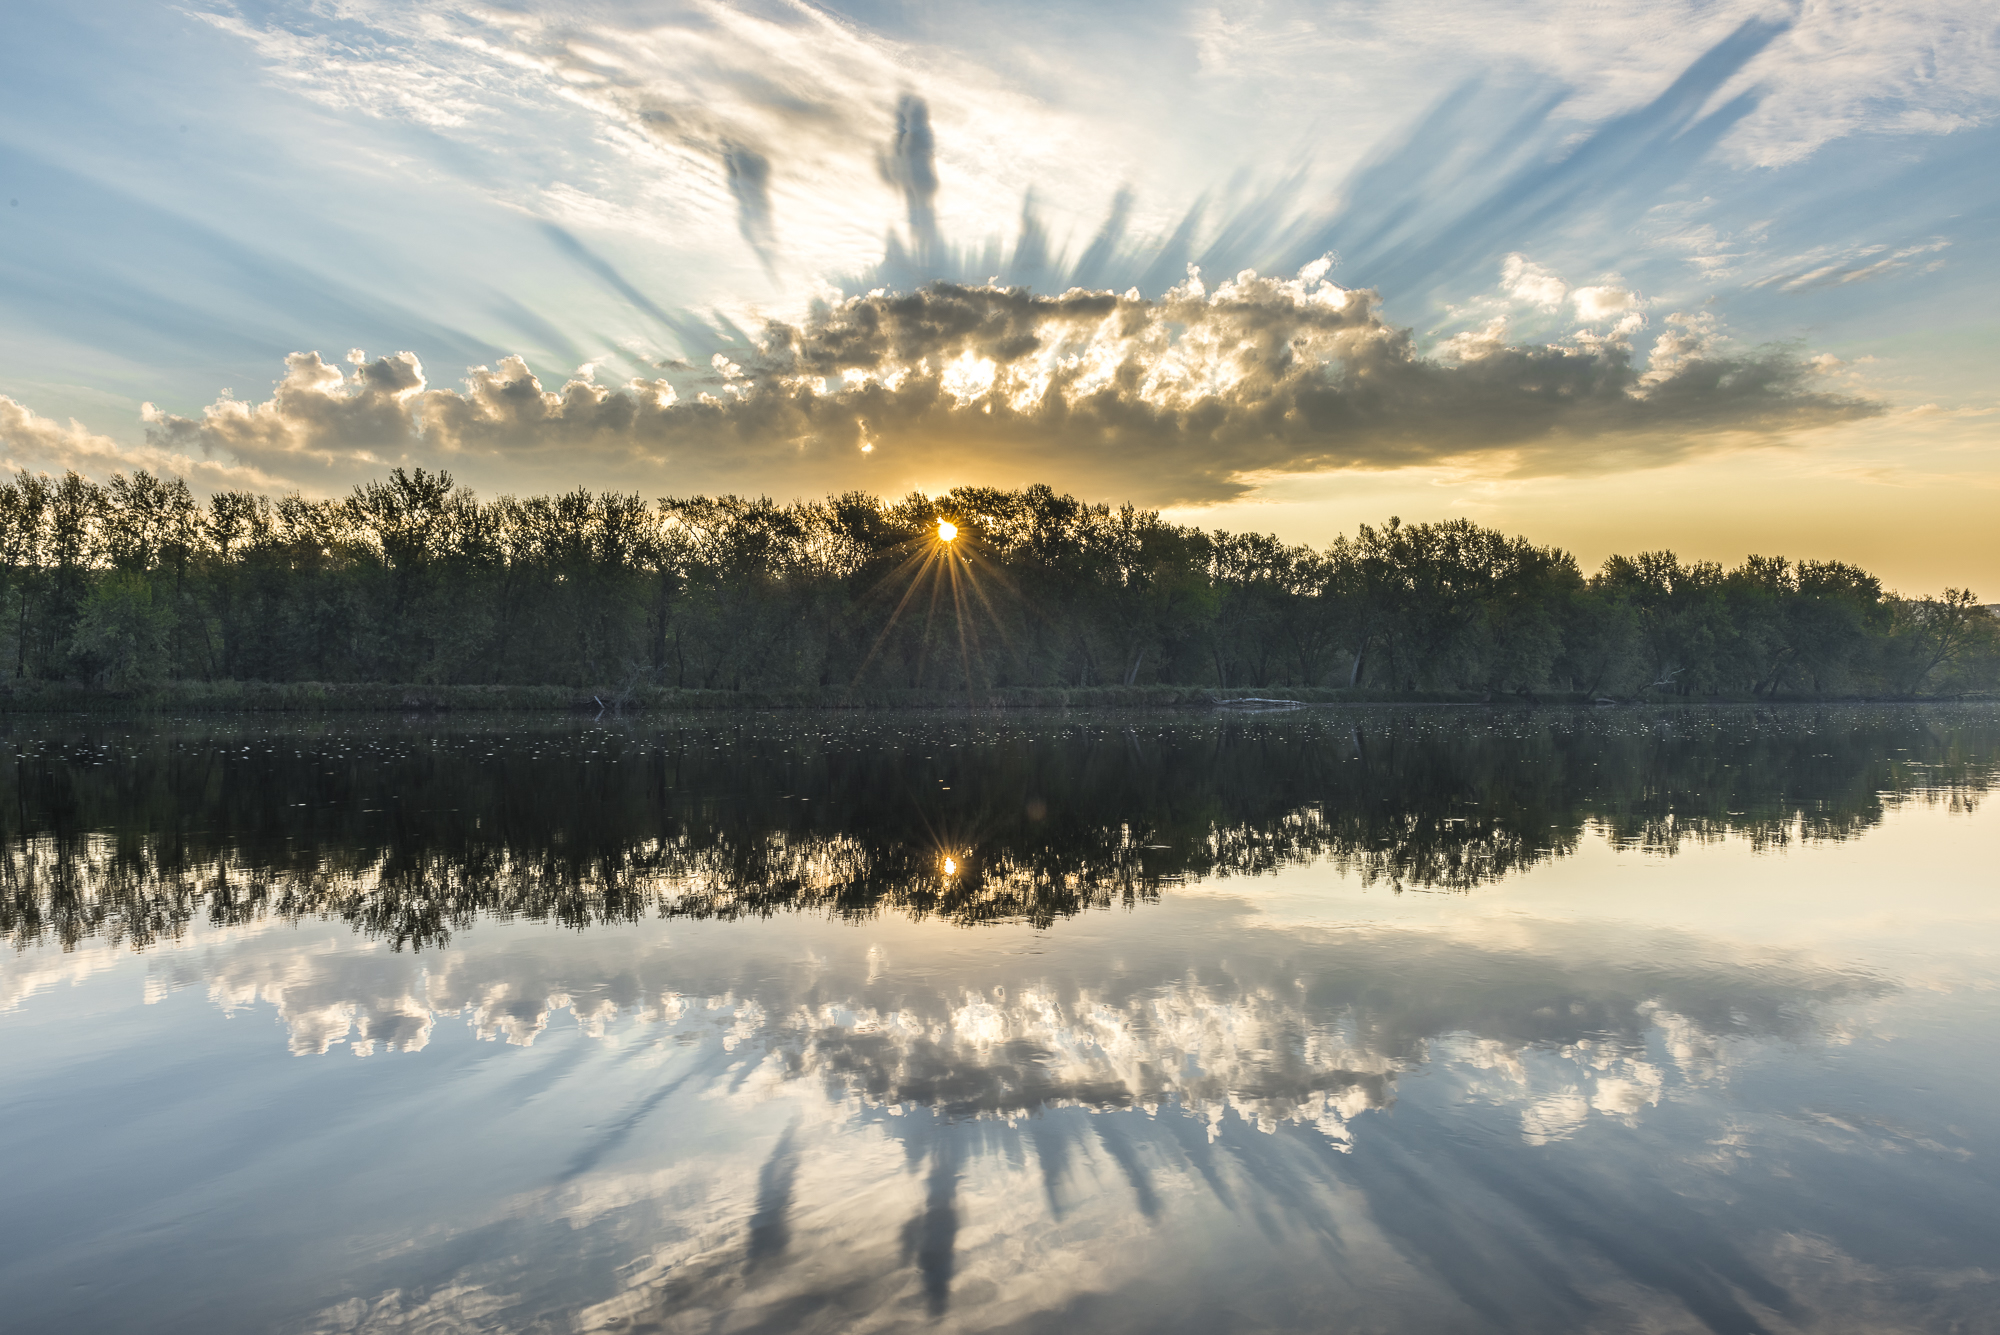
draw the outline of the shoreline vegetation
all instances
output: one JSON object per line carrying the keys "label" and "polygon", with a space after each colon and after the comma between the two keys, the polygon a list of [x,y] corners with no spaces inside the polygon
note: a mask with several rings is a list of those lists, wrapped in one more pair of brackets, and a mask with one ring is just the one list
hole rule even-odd
{"label": "shoreline vegetation", "polygon": [[1004,711],[1018,709],[1265,709],[1342,705],[1415,705],[1502,708],[1588,708],[1593,707],[1987,703],[2000,701],[2000,694],[1982,690],[1942,695],[1817,695],[1800,693],[1602,696],[1560,691],[1520,694],[1446,690],[1414,691],[1332,688],[1240,688],[1141,686],[893,690],[684,690],[651,687],[625,692],[542,685],[420,685],[377,683],[175,681],[122,689],[81,682],[0,683],[0,714],[193,715],[244,713],[513,714],[558,713],[611,716],[678,712],[855,710]]}
{"label": "shoreline vegetation", "polygon": [[596,493],[481,499],[443,473],[399,469],[336,500],[223,492],[199,501],[184,482],[141,472],[104,481],[21,473],[0,491],[0,712],[470,710],[1212,706],[1234,702],[1507,704],[1694,703],[1988,698],[2000,685],[2000,619],[1967,588],[1909,598],[1848,563],[1752,556],[1733,569],[1660,551],[1613,557],[1587,575],[1570,553],[1463,521],[1364,526],[1321,547],[1170,523],[1157,512],[1083,502],[1041,486],[1015,491],[970,487],[890,502],[858,493],[802,502]]}

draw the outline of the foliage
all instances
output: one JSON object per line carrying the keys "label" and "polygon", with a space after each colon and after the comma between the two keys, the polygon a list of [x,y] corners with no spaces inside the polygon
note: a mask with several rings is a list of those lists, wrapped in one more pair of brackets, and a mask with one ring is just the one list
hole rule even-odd
{"label": "foliage", "polygon": [[1735,570],[1658,551],[1612,558],[1587,579],[1571,555],[1464,521],[1362,527],[1322,549],[1170,523],[1156,512],[1086,503],[1039,486],[1015,492],[973,487],[886,503],[860,493],[787,504],[729,496],[660,499],[592,492],[480,501],[443,473],[399,469],[339,500],[224,492],[200,504],[184,484],[140,473],[103,483],[23,474],[0,489],[0,654],[24,699],[32,683],[85,683],[126,693],[229,683],[565,688],[617,701],[662,692],[723,692],[742,698],[1092,690],[1359,691],[1538,698],[1542,695],[1730,697],[1956,694],[1991,689],[2000,673],[2000,622],[1965,589],[1912,600],[1887,593],[1869,573],[1840,563],[1752,557]]}

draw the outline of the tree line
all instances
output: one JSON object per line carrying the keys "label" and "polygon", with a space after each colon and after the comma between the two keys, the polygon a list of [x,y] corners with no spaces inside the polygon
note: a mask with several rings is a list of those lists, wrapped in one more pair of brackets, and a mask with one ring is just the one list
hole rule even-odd
{"label": "tree line", "polygon": [[222,491],[201,502],[183,482],[139,472],[104,482],[22,473],[0,489],[0,662],[16,680],[83,681],[123,690],[173,681],[372,682],[765,690],[1137,686],[1465,691],[1510,695],[1742,697],[1953,694],[1992,688],[2000,677],[2000,622],[1966,589],[1905,598],[1849,563],[1752,556],[1734,569],[1661,551],[1613,557],[1587,576],[1572,555],[1466,521],[1365,526],[1322,547],[1171,523],[1155,511],[1086,503],[1041,486],[1014,491],[975,487],[887,502],[859,493],[788,503],[728,496],[659,499],[614,492],[481,500],[443,472],[398,469],[337,499]]}

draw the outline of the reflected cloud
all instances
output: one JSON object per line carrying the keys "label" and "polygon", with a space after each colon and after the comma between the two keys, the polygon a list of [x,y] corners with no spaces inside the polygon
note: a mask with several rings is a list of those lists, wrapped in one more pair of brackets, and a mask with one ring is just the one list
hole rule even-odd
{"label": "reflected cloud", "polygon": [[[1440,1107],[1511,1138],[1520,1153],[1593,1143],[1593,1124],[1636,1130],[1662,1106],[1703,1107],[1778,1049],[1842,1041],[1836,1011],[1884,996],[1886,984],[1771,953],[1720,961],[1717,943],[1668,932],[1611,947],[1597,929],[1541,923],[1520,946],[1497,947],[1398,930],[1305,941],[1262,930],[1238,907],[1188,901],[1144,943],[1153,965],[1123,972],[1100,941],[898,975],[874,941],[773,935],[776,923],[636,927],[652,944],[607,972],[588,948],[606,937],[502,934],[443,953],[438,1001],[479,1029],[481,996],[546,997],[523,1042],[565,1007],[618,1050],[674,1052],[545,1189],[506,1203],[508,1215],[548,1221],[578,1256],[621,1256],[612,1292],[579,1308],[580,1330],[690,1329],[726,1309],[745,1330],[838,1329],[872,1312],[885,1330],[949,1318],[987,1329],[1030,1317],[1053,1330],[1091,1293],[1128,1292],[1142,1278],[1119,1259],[1122,1247],[1176,1255],[1234,1294],[1276,1268],[1374,1255],[1398,1283],[1344,1294],[1342,1311],[1394,1310],[1418,1276],[1445,1276],[1439,1329],[1477,1329],[1486,1261],[1450,1254],[1463,1225],[1440,1231],[1428,1205],[1385,1181]],[[1614,1254],[1573,1293],[1516,1274],[1509,1287],[1557,1325],[1573,1324],[1576,1303],[1628,1312],[1734,1302],[1705,1289],[1701,1263],[1642,1266]],[[436,1298],[400,1290],[317,1329],[397,1330],[449,1294],[480,1292],[485,1272],[519,1268],[484,1261],[450,1271]],[[1564,1237],[1585,1225],[1526,1199],[1503,1207],[1537,1238]],[[1263,1240],[1257,1259],[1228,1243],[1232,1280],[1188,1250],[1233,1234]],[[1478,1199],[1482,1186],[1430,1184],[1461,1161],[1425,1166],[1420,1198]],[[1183,1316],[1141,1305],[1118,1328],[1187,1329]],[[734,1128],[721,1147],[690,1158],[673,1148],[702,1127]],[[590,999],[635,988],[644,999],[602,1025]],[[411,986],[391,981],[378,999],[352,998],[355,1013],[395,1010]],[[496,1313],[550,1300],[531,1291],[497,1299]],[[1741,1259],[1732,1261],[1770,1297],[1783,1292]],[[935,925],[903,924],[896,945],[911,946]],[[1093,1241],[1063,1265],[1051,1254],[1081,1236]]]}
{"label": "reflected cloud", "polygon": [[1818,1016],[1826,1004],[1881,994],[1881,981],[1774,954],[1719,964],[1715,943],[1663,931],[1643,943],[1647,957],[1581,964],[1604,950],[1588,930],[1545,923],[1503,946],[1413,932],[1359,929],[1318,941],[1265,931],[1241,899],[1190,901],[1175,914],[1175,931],[1202,926],[1217,942],[1177,949],[1170,975],[1108,976],[1095,940],[1043,953],[1041,968],[995,965],[958,982],[926,986],[882,965],[879,944],[774,970],[750,964],[769,927],[701,925],[697,958],[656,925],[627,928],[611,966],[584,946],[559,950],[546,940],[417,956],[374,949],[288,948],[259,935],[234,952],[219,942],[203,966],[211,1000],[226,1011],[267,1004],[290,1032],[292,1052],[317,1055],[346,1040],[356,1053],[421,1050],[441,1019],[458,1017],[479,1039],[531,1047],[560,1015],[590,1038],[629,1041],[656,1025],[730,1059],[729,1097],[756,1103],[817,1088],[834,1104],[871,1117],[927,1108],[946,1118],[1016,1118],[1052,1109],[1179,1111],[1216,1133],[1231,1120],[1271,1133],[1286,1125],[1309,1127],[1345,1147],[1353,1117],[1394,1103],[1397,1079],[1432,1062],[1470,1071],[1485,1096],[1519,1106],[1530,1141],[1566,1138],[1591,1114],[1627,1118],[1659,1102],[1666,1084],[1725,1082],[1732,1043],[1838,1037]]}
{"label": "reflected cloud", "polygon": [[[1752,851],[1863,836],[1905,803],[1977,804],[1990,786],[1997,733],[1980,710],[1510,712],[1347,710],[1257,718],[789,718],[455,729],[446,722],[133,731],[64,727],[17,737],[5,905],[28,962],[141,949],[149,998],[205,988],[210,1009],[275,1025],[243,1049],[291,1082],[354,1068],[370,1091],[350,1142],[359,1162],[392,1164],[423,1234],[382,1236],[375,1194],[364,1221],[331,1224],[340,1287],[287,1297],[301,1330],[517,1329],[550,1312],[581,1330],[1205,1330],[1229,1320],[1451,1331],[1810,1327],[1851,1299],[1939,1326],[1983,1309],[1971,1229],[1925,1235],[1940,1278],[1889,1262],[1856,1224],[1800,1235],[1800,1214],[1844,1222],[1882,1164],[1918,1177],[1926,1200],[1986,1201],[1976,1145],[1935,1102],[1875,1073],[1868,1097],[1903,1100],[1911,1126],[1854,1111],[1854,1070],[1929,994],[1842,960],[1622,918],[1301,916],[1316,862],[1376,886],[1466,893],[1605,839],[1676,888],[1713,867],[1670,859],[1698,843]],[[469,1123],[491,1139],[440,1208],[437,1175]]]}

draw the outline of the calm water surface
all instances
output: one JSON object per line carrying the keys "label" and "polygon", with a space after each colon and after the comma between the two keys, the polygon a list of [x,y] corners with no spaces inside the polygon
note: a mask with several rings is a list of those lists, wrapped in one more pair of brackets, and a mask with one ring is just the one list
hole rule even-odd
{"label": "calm water surface", "polygon": [[1988,799],[2000,771],[2000,714],[1987,707],[1817,710],[1310,710],[1281,715],[751,716],[718,720],[12,723],[0,741],[0,1135],[0,1311],[13,1331],[2000,1331],[2000,829]]}

